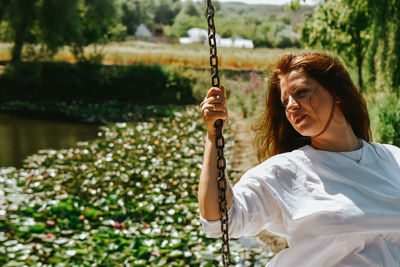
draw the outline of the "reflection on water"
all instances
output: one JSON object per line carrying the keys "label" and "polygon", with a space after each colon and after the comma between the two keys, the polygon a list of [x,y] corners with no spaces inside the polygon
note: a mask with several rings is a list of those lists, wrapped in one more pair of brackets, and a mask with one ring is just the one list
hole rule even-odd
{"label": "reflection on water", "polygon": [[78,141],[83,141],[96,138],[98,130],[98,126],[79,123],[51,121],[47,120],[29,119],[22,118],[11,114],[0,114],[0,167],[4,167],[13,166],[18,168],[22,166],[22,161],[28,156],[35,153],[41,149],[58,149],[74,147]]}

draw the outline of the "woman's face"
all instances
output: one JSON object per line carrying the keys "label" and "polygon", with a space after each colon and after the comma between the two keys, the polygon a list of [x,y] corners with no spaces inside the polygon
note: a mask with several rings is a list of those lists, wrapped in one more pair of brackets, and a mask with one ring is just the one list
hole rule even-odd
{"label": "woman's face", "polygon": [[303,136],[316,136],[322,132],[329,121],[334,103],[334,98],[332,94],[315,80],[307,75],[304,70],[295,70],[286,75],[280,77],[281,97],[281,101],[285,109],[286,116],[293,128]]}

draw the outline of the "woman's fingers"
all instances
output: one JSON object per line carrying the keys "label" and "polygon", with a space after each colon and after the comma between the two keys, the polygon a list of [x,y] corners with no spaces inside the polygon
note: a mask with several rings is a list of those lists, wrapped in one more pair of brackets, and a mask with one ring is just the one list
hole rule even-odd
{"label": "woman's fingers", "polygon": [[221,119],[224,121],[223,125],[223,129],[228,118],[228,111],[226,105],[226,94],[225,90],[221,85],[221,88],[214,87],[209,90],[204,100],[200,105],[202,111],[202,115],[205,122],[208,134],[212,136],[216,134],[216,130],[214,125],[217,120]]}
{"label": "woman's fingers", "polygon": [[209,98],[210,99],[210,103],[225,102],[224,100],[226,99],[222,96],[220,95],[214,95]]}
{"label": "woman's fingers", "polygon": [[226,102],[224,101],[224,97],[223,99],[220,95],[216,96],[212,96],[204,100],[200,105],[200,107],[203,107],[204,104],[220,104],[225,107],[226,106]]}
{"label": "woman's fingers", "polygon": [[[202,106],[206,103],[223,103],[223,105],[225,105],[226,93],[224,89],[213,87],[208,91],[207,95],[204,100],[200,105],[200,107],[204,107]],[[222,86],[221,88],[223,88]]]}
{"label": "woman's fingers", "polygon": [[221,103],[205,103],[202,108],[205,109],[209,109],[211,111],[224,111],[226,110],[225,105],[224,105]]}
{"label": "woman's fingers", "polygon": [[227,114],[227,110],[226,108],[223,104],[219,103],[215,103],[211,104],[209,103],[205,103],[202,108],[203,115],[204,114],[216,113],[220,114],[221,112],[225,114],[226,112]]}
{"label": "woman's fingers", "polygon": [[206,108],[202,110],[203,114],[204,117],[206,121],[208,121],[212,120],[213,124],[216,120],[220,119],[225,120],[227,119],[227,112],[223,111],[218,111],[214,110],[214,111],[207,108]]}
{"label": "woman's fingers", "polygon": [[223,87],[220,88],[216,87],[212,87],[207,93],[206,98],[207,98],[213,95],[218,95],[225,96],[224,89],[222,89]]}

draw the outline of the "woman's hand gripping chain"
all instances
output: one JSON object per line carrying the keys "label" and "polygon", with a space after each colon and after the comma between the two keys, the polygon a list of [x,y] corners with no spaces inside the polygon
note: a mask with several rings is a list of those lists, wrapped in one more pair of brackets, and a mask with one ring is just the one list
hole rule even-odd
{"label": "woman's hand gripping chain", "polygon": [[204,100],[200,105],[202,111],[202,115],[207,128],[207,132],[209,136],[216,136],[216,131],[214,126],[215,122],[219,119],[223,119],[223,126],[222,130],[223,130],[227,121],[228,117],[228,111],[226,105],[226,93],[225,89],[222,85],[221,88],[213,87],[208,91],[206,96]]}

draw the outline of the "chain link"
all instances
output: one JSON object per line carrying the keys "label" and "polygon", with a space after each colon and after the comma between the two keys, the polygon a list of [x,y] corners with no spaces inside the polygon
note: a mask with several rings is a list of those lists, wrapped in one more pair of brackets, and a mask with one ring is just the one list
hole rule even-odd
{"label": "chain link", "polygon": [[[216,134],[217,161],[218,177],[217,183],[219,195],[219,205],[221,226],[222,242],[222,258],[223,266],[230,266],[231,262],[229,240],[229,223],[226,197],[227,183],[225,174],[226,164],[226,160],[224,156],[224,138],[222,134],[223,121],[220,119],[215,122]],[[208,25],[208,38],[210,49],[211,82],[212,87],[220,87],[220,80],[218,72],[218,60],[217,53],[216,32],[214,22],[214,15],[215,11],[211,0],[207,0],[207,8],[206,13]]]}

